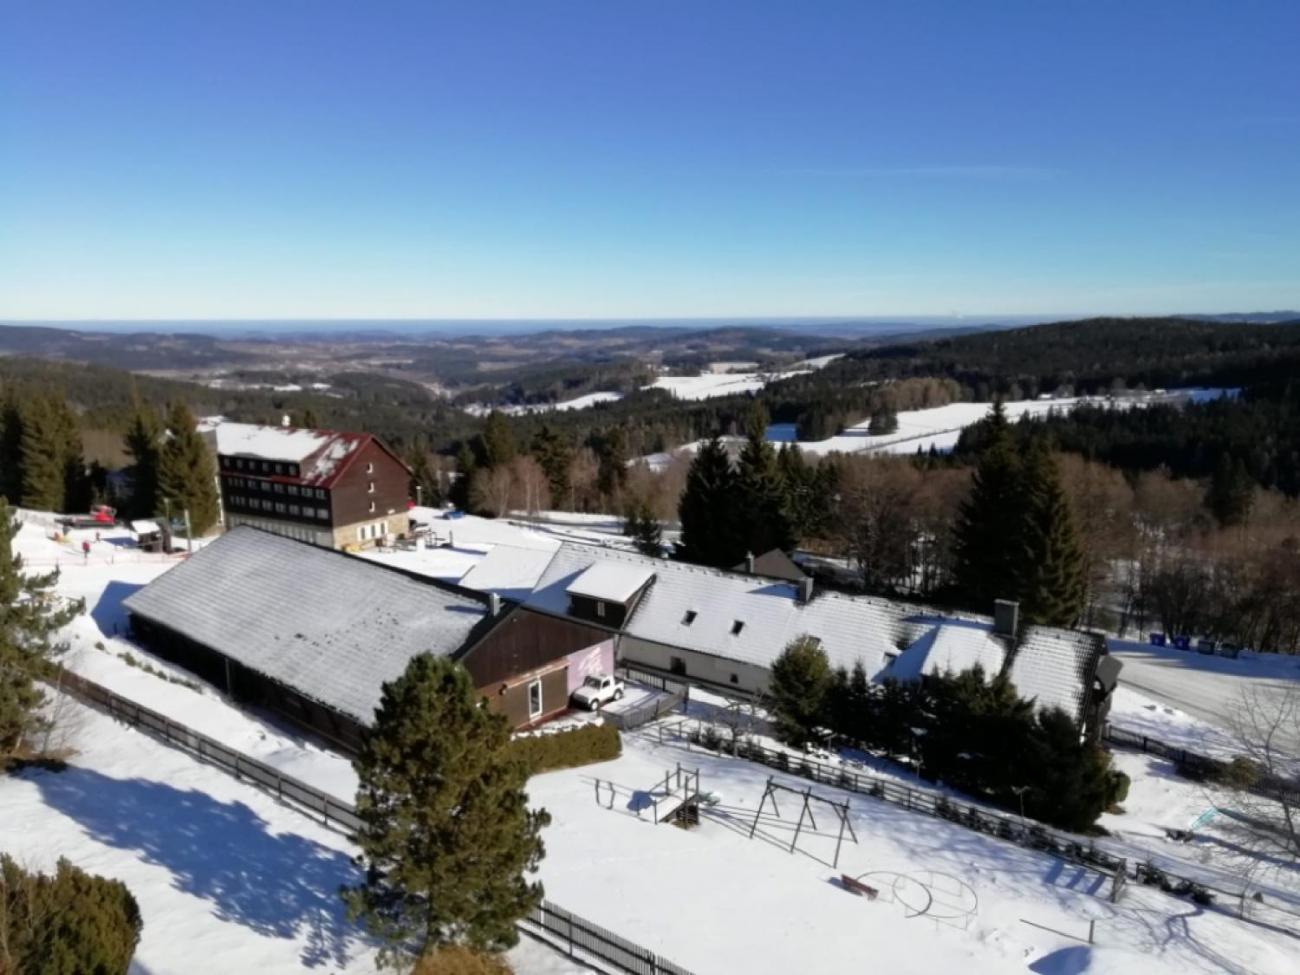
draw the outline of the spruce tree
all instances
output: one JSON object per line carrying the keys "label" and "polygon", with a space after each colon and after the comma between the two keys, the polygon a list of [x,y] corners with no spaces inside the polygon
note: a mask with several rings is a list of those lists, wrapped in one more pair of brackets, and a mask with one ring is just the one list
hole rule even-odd
{"label": "spruce tree", "polygon": [[624,520],[623,534],[632,539],[638,551],[645,555],[656,557],[661,556],[663,550],[661,525],[646,502],[640,501],[631,506]]}
{"label": "spruce tree", "polygon": [[18,502],[23,495],[22,433],[23,428],[22,417],[18,400],[11,389],[0,404],[0,495]]}
{"label": "spruce tree", "polygon": [[478,467],[475,453],[467,443],[461,442],[456,454],[456,475],[448,489],[448,498],[457,509],[469,513],[472,509],[472,500],[474,496],[474,482],[478,473]]}
{"label": "spruce tree", "polygon": [[34,574],[23,572],[21,557],[14,554],[12,544],[19,525],[6,500],[0,496],[0,759],[9,757],[29,736],[46,726],[38,709],[44,698],[36,683],[46,664],[63,647],[53,641],[54,634],[83,610],[83,602],[62,602],[52,591],[59,573]]}
{"label": "spruce tree", "polygon": [[1058,469],[1046,446],[1040,443],[1032,446],[1023,468],[1024,501],[1021,507],[1025,524],[1022,547],[1018,553],[1020,579],[1017,588],[1023,620],[1030,623],[1069,627],[1076,623],[1086,603],[1087,587],[1084,559],[1070,502],[1061,484]]}
{"label": "spruce tree", "polygon": [[442,494],[436,473],[430,460],[430,452],[426,441],[421,438],[416,440],[405,452],[405,461],[411,472],[408,485],[409,498],[427,506],[436,506],[441,503]]}
{"label": "spruce tree", "polygon": [[703,444],[692,461],[678,508],[682,531],[676,549],[678,557],[685,561],[722,568],[732,567],[746,556],[746,543],[742,536],[735,473],[721,440],[715,436]]}
{"label": "spruce tree", "polygon": [[21,401],[21,433],[20,446],[22,473],[21,503],[24,507],[45,511],[65,512],[65,459],[66,447],[60,420],[49,397],[33,396]]}
{"label": "spruce tree", "polygon": [[959,598],[972,609],[986,613],[992,612],[994,600],[1000,598],[1012,599],[1017,597],[1025,544],[1023,468],[1013,446],[1000,401],[986,424],[990,440],[973,476],[970,493],[959,509],[955,532],[955,556],[954,575]]}
{"label": "spruce tree", "polygon": [[597,440],[595,446],[598,461],[597,480],[597,488],[604,497],[616,502],[619,494],[626,484],[628,472],[627,465],[627,442],[626,431],[621,427],[614,427],[602,434]]}
{"label": "spruce tree", "polygon": [[736,499],[741,525],[741,538],[747,552],[759,554],[776,549],[786,552],[792,551],[798,541],[788,509],[786,483],[779,468],[775,449],[766,441],[767,414],[760,403],[754,402],[746,418],[746,441],[741,451],[736,472]]}
{"label": "spruce tree", "polygon": [[153,409],[137,399],[133,403],[133,413],[124,439],[125,451],[131,459],[130,472],[132,490],[130,504],[130,510],[133,516],[139,518],[150,517],[159,511],[159,466],[162,431],[157,415]]}
{"label": "spruce tree", "polygon": [[790,642],[773,663],[766,698],[767,705],[774,718],[778,737],[788,744],[798,747],[820,742],[828,717],[828,705],[834,681],[826,653],[815,638],[803,635]]}
{"label": "spruce tree", "polygon": [[482,436],[484,466],[492,468],[508,463],[515,457],[516,449],[509,423],[505,415],[496,410],[492,410],[487,418]]}
{"label": "spruce tree", "polygon": [[567,440],[544,423],[534,436],[530,448],[530,452],[540,465],[547,476],[551,495],[557,505],[569,496],[570,480],[569,471],[573,452]]}
{"label": "spruce tree", "polygon": [[1254,501],[1254,482],[1241,459],[1234,460],[1227,452],[1219,454],[1204,502],[1221,526],[1227,527],[1244,523],[1248,517]]}
{"label": "spruce tree", "polygon": [[342,892],[351,914],[384,944],[380,963],[396,966],[447,944],[462,943],[478,949],[498,950],[517,942],[515,922],[542,900],[541,882],[528,882],[526,874],[535,873],[544,854],[540,831],[551,819],[544,810],[530,811],[525,786],[528,774],[523,759],[510,748],[509,721],[479,701],[467,670],[444,658],[423,654],[412,659],[404,675],[385,685],[373,724],[354,763],[359,780],[356,810],[363,824],[353,839],[361,851],[356,862],[366,870],[363,882]]}
{"label": "spruce tree", "polygon": [[172,517],[179,516],[183,510],[188,510],[191,529],[195,535],[203,535],[216,523],[219,511],[213,457],[202,437],[197,431],[193,415],[183,402],[176,402],[170,407],[168,415],[168,435],[160,451],[159,462],[159,490],[162,500],[169,502]]}
{"label": "spruce tree", "polygon": [[79,426],[76,415],[62,397],[50,397],[50,408],[62,471],[63,493],[62,510],[68,512],[84,512],[89,510],[93,494],[90,476],[85,462]]}

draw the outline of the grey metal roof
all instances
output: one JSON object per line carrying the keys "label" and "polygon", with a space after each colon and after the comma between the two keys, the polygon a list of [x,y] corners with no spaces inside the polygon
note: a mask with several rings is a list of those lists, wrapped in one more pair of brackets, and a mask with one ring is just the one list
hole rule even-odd
{"label": "grey metal roof", "polygon": [[123,601],[128,611],[167,627],[352,718],[368,723],[380,698],[382,684],[402,674],[411,658],[423,652],[452,657],[467,644],[475,627],[489,617],[483,599],[341,553],[242,526],[211,543]]}

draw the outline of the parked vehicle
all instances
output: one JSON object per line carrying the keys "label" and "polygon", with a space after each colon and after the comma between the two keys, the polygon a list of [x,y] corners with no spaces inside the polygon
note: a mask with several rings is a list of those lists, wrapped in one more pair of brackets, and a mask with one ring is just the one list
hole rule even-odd
{"label": "parked vehicle", "polygon": [[99,528],[112,527],[116,521],[116,513],[115,509],[106,505],[99,504],[93,506],[89,514],[65,515],[58,518],[58,523],[68,530],[82,528]]}
{"label": "parked vehicle", "polygon": [[579,687],[571,694],[571,701],[575,706],[594,711],[610,701],[622,699],[625,692],[625,685],[623,681],[608,675],[589,675]]}

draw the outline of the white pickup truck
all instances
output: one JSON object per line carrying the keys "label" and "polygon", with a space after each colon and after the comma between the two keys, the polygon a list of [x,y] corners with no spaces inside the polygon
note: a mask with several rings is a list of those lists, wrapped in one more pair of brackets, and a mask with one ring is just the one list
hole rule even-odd
{"label": "white pickup truck", "polygon": [[571,696],[571,700],[575,706],[585,708],[593,711],[612,700],[619,700],[624,696],[625,686],[623,681],[608,675],[588,675]]}

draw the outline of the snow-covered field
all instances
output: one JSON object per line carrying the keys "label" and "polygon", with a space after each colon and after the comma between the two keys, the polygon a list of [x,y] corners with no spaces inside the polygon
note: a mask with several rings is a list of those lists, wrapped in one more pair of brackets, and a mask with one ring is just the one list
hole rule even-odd
{"label": "snow-covered field", "polygon": [[[820,455],[836,451],[846,453],[870,452],[911,454],[919,450],[949,451],[955,446],[963,429],[981,420],[988,414],[991,404],[979,402],[961,402],[933,408],[898,413],[898,430],[892,434],[872,436],[868,434],[868,420],[847,429],[842,434],[820,441],[800,442],[799,447],[807,452]],[[1099,397],[1082,397],[1012,401],[1004,404],[1008,418],[1014,421],[1027,416],[1042,416],[1054,411],[1064,413],[1082,404],[1094,405],[1117,409],[1127,409],[1187,398],[1199,401],[1232,392],[1213,389],[1187,389],[1164,393],[1132,394],[1117,398]],[[782,431],[777,439],[788,439]]]}
{"label": "snow-covered field", "polygon": [[[858,843],[846,842],[839,869],[827,866],[833,851],[830,810],[815,808],[816,830],[804,829],[797,853],[787,852],[797,812],[783,795],[780,820],[765,815],[756,840],[747,839],[769,771],[754,764],[664,744],[648,731],[625,736],[625,754],[614,762],[539,776],[530,783],[531,798],[553,814],[542,873],[549,898],[701,974],[835,972],[865,964],[896,972],[1220,972],[1263,973],[1294,971],[1297,940],[1134,885],[1112,906],[1094,875],[963,829],[822,785],[813,791],[849,801]],[[347,841],[246,786],[74,704],[61,713],[75,755],[66,773],[29,772],[0,781],[0,847],[34,866],[48,866],[62,853],[88,869],[126,879],[146,912],[138,972],[295,971],[312,965],[336,972],[371,971],[372,950],[342,921],[333,890],[350,875]],[[273,720],[238,709],[205,684],[196,690],[130,665],[119,653],[185,681],[189,675],[149,655],[122,637],[121,599],[172,564],[109,557],[124,544],[116,532],[105,532],[89,564],[78,565],[80,538],[60,544],[31,522],[20,531],[16,547],[33,561],[62,561],[60,593],[87,598],[87,614],[68,627],[69,668],[345,799],[355,792],[350,763]],[[1116,752],[1116,763],[1134,778],[1125,813],[1106,816],[1107,846],[1238,888],[1246,866],[1208,824],[1194,844],[1175,844],[1164,838],[1165,827],[1185,828],[1224,797],[1174,776],[1168,764],[1140,753]],[[1227,746],[1213,720],[1143,696],[1128,684],[1120,688],[1111,717],[1118,724],[1205,752]],[[701,770],[703,789],[720,794],[720,803],[694,832],[649,822],[645,793],[678,763]],[[1222,688],[1220,702],[1251,679],[1300,679],[1294,661],[1252,657],[1233,662],[1191,654],[1154,667]],[[506,522],[455,518],[456,548],[475,559],[499,544],[554,544],[554,539]],[[921,917],[887,896],[870,903],[839,888],[838,875],[879,873],[864,880],[885,890],[898,880],[901,899],[934,896],[938,905]],[[529,942],[511,957],[521,973],[573,970],[550,950]],[[596,778],[615,783],[614,809],[596,803]],[[1085,938],[1090,919],[1098,921],[1093,947],[1070,939]],[[580,518],[565,528],[598,532],[603,527]],[[879,771],[908,782],[907,771],[871,763]],[[1116,648],[1136,658],[1155,648]],[[453,576],[454,566],[427,568]]]}
{"label": "snow-covered field", "polygon": [[522,405],[495,406],[488,404],[475,403],[465,407],[464,411],[474,416],[485,416],[494,411],[513,416],[518,416],[559,411],[582,410],[603,403],[618,401],[623,398],[623,394],[615,391],[598,391],[560,402]]}

